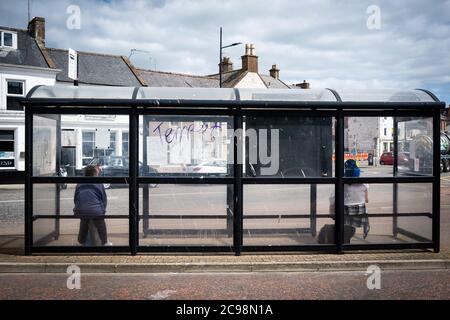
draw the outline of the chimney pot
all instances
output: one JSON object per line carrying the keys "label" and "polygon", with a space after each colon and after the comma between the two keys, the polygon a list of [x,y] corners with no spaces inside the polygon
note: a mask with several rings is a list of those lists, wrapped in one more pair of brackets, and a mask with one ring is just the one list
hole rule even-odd
{"label": "chimney pot", "polygon": [[258,73],[258,58],[255,54],[255,48],[254,44],[246,44],[245,49],[245,55],[242,56],[242,69],[245,71],[251,72]]}
{"label": "chimney pot", "polygon": [[302,89],[310,89],[310,83],[306,82],[306,80],[304,80],[303,83],[296,84],[296,86]]}
{"label": "chimney pot", "polygon": [[[228,57],[223,57],[222,61],[219,65],[219,68],[221,68],[222,72],[229,72],[233,70],[233,64],[230,58]],[[219,70],[220,72],[220,69]]]}
{"label": "chimney pot", "polygon": [[276,79],[279,79],[279,73],[280,69],[278,68],[276,64],[273,64],[271,69],[269,70],[270,76]]}
{"label": "chimney pot", "polygon": [[41,17],[34,17],[28,24],[28,31],[31,36],[37,40],[45,44],[45,18]]}

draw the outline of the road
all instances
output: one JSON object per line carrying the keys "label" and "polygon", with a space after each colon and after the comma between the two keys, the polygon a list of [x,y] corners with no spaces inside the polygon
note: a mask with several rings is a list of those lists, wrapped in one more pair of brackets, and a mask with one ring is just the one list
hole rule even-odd
{"label": "road", "polygon": [[304,273],[293,272],[283,273],[251,273],[201,274],[81,274],[79,290],[67,288],[68,274],[0,274],[0,299],[146,299],[150,300],[177,299],[207,300],[212,299],[240,300],[255,299],[291,300],[316,299],[386,299],[390,300],[405,299],[450,299],[450,270],[423,270],[421,271],[381,271],[380,288],[370,290],[367,286],[368,275],[364,271],[356,272],[336,272]]}

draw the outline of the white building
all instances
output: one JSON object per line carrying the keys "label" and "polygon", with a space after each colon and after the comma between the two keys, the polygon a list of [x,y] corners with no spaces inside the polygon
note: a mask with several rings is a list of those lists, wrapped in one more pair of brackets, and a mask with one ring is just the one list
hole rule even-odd
{"label": "white building", "polygon": [[17,100],[26,95],[30,89],[37,85],[54,85],[56,80],[56,75],[62,70],[49,66],[41,50],[42,46],[31,34],[36,30],[32,25],[40,22],[37,18],[30,23],[30,30],[13,29],[5,27],[0,27],[0,170],[24,170],[24,112]]}
{"label": "white building", "polygon": [[364,152],[371,153],[376,157],[380,157],[383,152],[389,152],[393,151],[393,117],[351,117],[346,119],[345,134],[346,141],[345,142],[348,152]]}

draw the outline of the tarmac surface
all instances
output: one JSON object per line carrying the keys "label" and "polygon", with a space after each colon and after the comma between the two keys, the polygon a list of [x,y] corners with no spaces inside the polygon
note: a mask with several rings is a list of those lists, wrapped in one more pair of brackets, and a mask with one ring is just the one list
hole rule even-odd
{"label": "tarmac surface", "polygon": [[136,299],[159,300],[169,299],[210,300],[215,299],[232,300],[263,299],[278,300],[349,299],[386,299],[390,300],[407,299],[450,299],[450,270],[424,270],[403,271],[382,271],[378,282],[372,280],[366,271],[354,272],[324,272],[308,273],[290,272],[286,273],[274,272],[267,273],[181,274],[81,274],[79,289],[69,289],[67,285],[68,280],[71,287],[75,288],[68,274],[16,274],[0,275],[0,299],[62,299],[66,300],[87,299]]}

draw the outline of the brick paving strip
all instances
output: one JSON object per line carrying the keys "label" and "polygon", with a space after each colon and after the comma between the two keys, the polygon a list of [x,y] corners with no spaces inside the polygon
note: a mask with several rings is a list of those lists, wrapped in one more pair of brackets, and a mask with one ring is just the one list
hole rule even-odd
{"label": "brick paving strip", "polygon": [[194,273],[203,272],[229,272],[302,271],[309,272],[313,271],[364,270],[370,265],[377,265],[383,270],[394,270],[403,269],[407,270],[440,269],[450,270],[450,250],[439,253],[421,251],[399,252],[380,252],[364,253],[356,252],[339,255],[335,254],[264,254],[256,255],[247,254],[239,256],[228,254],[204,255],[145,255],[129,256],[85,255],[69,256],[55,255],[27,256],[0,254],[0,273],[65,273],[69,265],[77,264],[84,273],[174,273],[190,272]]}

